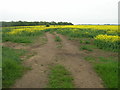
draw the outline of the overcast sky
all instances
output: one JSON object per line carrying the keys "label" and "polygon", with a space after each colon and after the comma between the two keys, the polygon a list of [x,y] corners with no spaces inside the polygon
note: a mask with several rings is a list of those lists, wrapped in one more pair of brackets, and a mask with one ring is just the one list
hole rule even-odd
{"label": "overcast sky", "polygon": [[56,21],[56,22],[60,21],[64,21],[71,22],[75,24],[101,24],[108,23],[112,24],[118,23],[118,1],[120,0],[0,0],[0,21],[16,21],[20,20],[25,21]]}

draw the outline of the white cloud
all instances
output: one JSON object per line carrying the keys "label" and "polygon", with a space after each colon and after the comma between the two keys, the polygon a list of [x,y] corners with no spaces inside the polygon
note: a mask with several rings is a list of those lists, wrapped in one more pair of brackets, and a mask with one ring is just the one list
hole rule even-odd
{"label": "white cloud", "polygon": [[118,1],[120,0],[1,0],[0,11],[0,20],[5,20],[9,21],[16,20],[36,21],[68,21],[72,22],[76,24],[77,23],[117,23],[118,15]]}

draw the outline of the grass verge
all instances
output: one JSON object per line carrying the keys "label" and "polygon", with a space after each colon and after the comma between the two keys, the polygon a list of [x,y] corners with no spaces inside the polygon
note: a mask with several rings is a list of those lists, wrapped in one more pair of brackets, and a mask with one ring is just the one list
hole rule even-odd
{"label": "grass verge", "polygon": [[23,66],[22,65],[20,58],[20,56],[24,54],[26,52],[22,50],[15,50],[7,47],[3,47],[2,50],[3,51],[2,54],[2,61],[3,59],[2,66],[3,71],[2,74],[2,80],[3,88],[7,88],[14,84],[16,79],[22,76],[23,73],[26,68]]}
{"label": "grass verge", "polygon": [[50,30],[50,33],[54,35],[55,35],[54,31],[56,30]]}
{"label": "grass verge", "polygon": [[72,81],[73,81],[72,75],[71,77],[69,70],[68,72],[63,66],[59,65],[56,65],[52,67],[50,73],[49,77],[49,81],[48,88],[73,88],[74,86]]}
{"label": "grass verge", "polygon": [[82,44],[89,44],[92,43],[88,40],[80,40],[79,43]]}
{"label": "grass verge", "polygon": [[90,62],[95,62],[96,60],[96,58],[92,56],[86,56],[84,59]]}
{"label": "grass verge", "polygon": [[93,63],[92,64],[94,65],[94,68],[98,74],[102,79],[104,82],[105,87],[108,88],[118,88],[118,64],[117,60],[114,60],[116,59],[109,57],[110,58],[101,57],[97,57],[97,58],[90,56],[86,56],[88,57],[84,57],[86,58],[84,59],[88,61]]}
{"label": "grass verge", "polygon": [[82,50],[93,51],[90,46],[86,45],[82,46],[81,45],[80,50]]}

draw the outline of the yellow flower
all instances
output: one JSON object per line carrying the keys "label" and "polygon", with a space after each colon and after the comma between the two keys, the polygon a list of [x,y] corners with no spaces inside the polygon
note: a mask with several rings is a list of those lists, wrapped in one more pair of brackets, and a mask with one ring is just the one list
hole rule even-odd
{"label": "yellow flower", "polygon": [[105,35],[99,35],[94,38],[97,40],[99,40],[107,42],[113,42],[120,41],[119,39],[120,37],[119,36],[115,36]]}

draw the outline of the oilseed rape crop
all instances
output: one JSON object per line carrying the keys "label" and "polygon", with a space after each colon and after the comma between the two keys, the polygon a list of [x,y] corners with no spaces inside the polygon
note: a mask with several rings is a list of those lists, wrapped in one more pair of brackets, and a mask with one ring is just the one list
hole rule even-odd
{"label": "oilseed rape crop", "polygon": [[22,42],[20,43],[28,42],[26,43],[31,42],[32,38],[36,37],[37,36],[41,35],[45,32],[47,31],[51,31],[52,30],[64,35],[69,36],[67,37],[80,38],[84,37],[87,38],[94,38],[95,42],[96,45],[100,48],[108,48],[113,51],[115,51],[119,48],[118,45],[119,44],[118,35],[119,31],[118,30],[118,26],[116,25],[52,25],[48,27],[47,27],[43,25],[39,26],[23,26],[7,27],[3,27],[3,41]]}
{"label": "oilseed rape crop", "polygon": [[13,29],[10,33],[10,34],[14,34],[19,32],[24,31],[32,32],[36,30],[43,30],[50,29],[61,28],[65,29],[63,28],[71,28],[82,29],[86,29],[99,30],[103,30],[110,33],[113,32],[111,33],[116,32],[118,32],[118,26],[114,25],[58,25],[54,26],[56,25],[51,25],[50,27],[46,27],[42,25],[43,26],[20,26],[12,27],[8,27],[6,28]]}
{"label": "oilseed rape crop", "polygon": [[120,38],[119,36],[115,36],[103,35],[99,35],[95,37],[95,44],[100,48],[107,49],[111,49],[109,50],[115,51],[119,50]]}
{"label": "oilseed rape crop", "polygon": [[[70,86],[70,88],[74,87],[74,83],[71,81],[73,81],[75,77],[71,77],[72,73],[75,73],[71,71],[70,73],[61,66],[62,62],[66,60],[70,62],[65,62],[66,64],[62,66],[64,66],[69,65],[66,67],[71,67],[71,69],[75,69],[78,68],[81,70],[81,65],[85,65],[86,63],[86,72],[81,72],[80,73],[79,75],[87,73],[90,69],[88,63],[85,62],[90,62],[93,67],[98,74],[103,82],[97,85],[102,85],[102,83],[105,88],[117,88],[118,86],[118,76],[117,78],[118,72],[118,56],[120,41],[120,37],[119,35],[120,31],[118,31],[118,25],[47,25],[49,26],[44,25],[40,25],[38,26],[19,26],[5,27],[1,27],[2,29],[0,33],[2,37],[2,43],[3,47],[1,48],[3,52],[2,51],[3,62],[1,66],[4,70],[3,71],[3,88],[8,88],[13,86],[16,81],[14,81],[18,79],[25,73],[23,72],[28,71],[32,69],[35,70],[42,67],[43,66],[48,65],[48,72],[50,68],[52,70],[51,71],[48,77],[51,81],[46,84],[47,87],[59,88],[58,86],[62,82],[58,80],[62,80],[63,83],[61,88],[64,88],[64,86]],[[38,62],[38,65],[34,68],[31,67],[37,64],[35,63]],[[28,59],[27,66],[23,63],[25,60],[25,63]],[[95,79],[91,78],[95,75],[89,77],[90,80]],[[31,80],[31,83],[35,79],[36,81],[36,77]],[[59,76],[60,73],[61,75],[60,79],[59,78],[55,76]],[[86,84],[86,79],[82,81]],[[75,65],[79,65],[75,68],[72,67],[73,66],[77,66]],[[41,73],[34,73],[34,75],[39,74]],[[25,84],[27,85],[31,85],[31,84],[27,83]],[[54,64],[51,64],[51,59]],[[44,61],[45,63],[41,60],[46,60],[48,61]],[[76,71],[76,76],[77,74],[80,72],[77,72]],[[93,81],[93,85],[91,84],[93,88],[94,83]],[[31,57],[33,61],[31,63]],[[28,64],[31,64],[29,68]],[[41,75],[37,75],[39,79],[39,77]],[[68,82],[68,78],[70,82],[69,84]],[[48,53],[53,53],[51,57],[51,54]],[[88,84],[92,82],[91,80]],[[49,49],[49,52],[46,51]],[[59,64],[57,65],[55,66],[55,64]],[[33,77],[33,74],[32,76],[29,77]],[[22,81],[24,81],[23,78]],[[56,56],[57,53],[57,58]]]}

